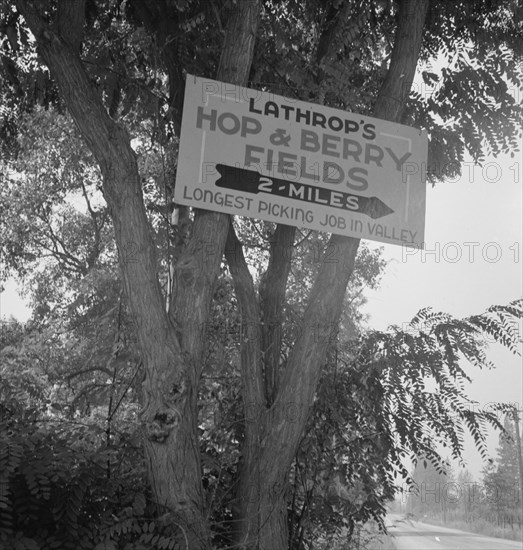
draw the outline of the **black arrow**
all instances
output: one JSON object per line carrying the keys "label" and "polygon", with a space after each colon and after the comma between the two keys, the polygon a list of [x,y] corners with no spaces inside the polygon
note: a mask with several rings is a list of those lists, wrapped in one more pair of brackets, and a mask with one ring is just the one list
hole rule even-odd
{"label": "black arrow", "polygon": [[367,215],[373,219],[383,217],[395,212],[377,197],[365,197],[352,194],[284,180],[260,175],[257,171],[239,168],[217,163],[216,167],[221,177],[216,181],[216,185],[220,187],[255,194],[264,193],[342,209]]}

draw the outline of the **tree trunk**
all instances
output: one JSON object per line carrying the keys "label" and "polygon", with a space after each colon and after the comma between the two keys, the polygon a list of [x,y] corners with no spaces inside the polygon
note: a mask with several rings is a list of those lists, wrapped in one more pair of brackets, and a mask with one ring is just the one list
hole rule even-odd
{"label": "tree trunk", "polygon": [[238,539],[239,547],[251,550],[275,550],[288,549],[287,499],[285,478],[287,474],[280,469],[275,472],[280,478],[276,479],[271,473],[274,463],[263,458],[253,465],[259,469],[248,478],[242,479],[242,517],[237,527],[242,536]]}
{"label": "tree trunk", "polygon": [[[265,380],[266,372],[262,369],[260,357],[264,354],[260,342],[267,348],[267,330],[263,334],[263,338],[249,338],[242,346],[242,387],[245,407],[253,407],[256,417],[246,413],[245,438],[243,443],[236,504],[236,543],[239,548],[250,549],[285,550],[288,546],[287,505],[286,492],[288,474],[304,430],[333,329],[339,322],[346,289],[353,267],[360,240],[333,235],[329,242],[329,250],[336,250],[336,262],[322,262],[305,311],[298,337],[288,358],[285,370],[277,376],[272,365],[271,380]],[[374,117],[400,122],[413,79],[421,46],[422,33],[429,0],[403,0],[400,7],[399,23],[389,69],[377,99]],[[237,252],[226,256],[234,279],[235,289],[243,318],[260,321],[259,311],[251,304],[255,299],[253,285],[242,255]],[[272,284],[281,284],[283,277]]]}
{"label": "tree trunk", "polygon": [[518,462],[519,486],[518,497],[520,510],[523,505],[523,451],[522,444],[519,421],[519,411],[515,408],[513,412],[513,417],[515,430],[516,448]]}
{"label": "tree trunk", "polygon": [[[141,416],[148,473],[155,500],[162,512],[169,514],[173,526],[178,527],[180,541],[190,550],[211,549],[211,536],[204,508],[197,426],[197,392],[201,369],[204,335],[213,287],[223,253],[229,220],[228,215],[197,211],[190,241],[176,271],[176,294],[168,315],[158,280],[156,252],[145,210],[137,162],[126,131],[109,116],[96,89],[86,73],[78,53],[82,38],[84,0],[58,3],[56,28],[47,24],[40,13],[24,0],[17,0],[17,6],[35,37],[38,49],[58,86],[72,116],[98,163],[103,176],[103,191],[113,221],[123,283],[135,324],[145,370],[143,386],[143,410]],[[246,0],[235,7],[229,17],[218,77],[232,84],[246,84],[252,58],[259,13],[258,0]],[[59,36],[54,28],[67,30],[67,37]],[[213,254],[204,255],[212,247]]]}

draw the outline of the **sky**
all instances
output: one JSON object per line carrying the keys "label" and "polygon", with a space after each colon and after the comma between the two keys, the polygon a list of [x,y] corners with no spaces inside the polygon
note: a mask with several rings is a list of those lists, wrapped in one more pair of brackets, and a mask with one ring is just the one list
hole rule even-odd
{"label": "sky", "polygon": [[[522,250],[523,218],[523,156],[519,153],[513,159],[509,156],[487,159],[483,168],[470,162],[464,165],[461,177],[427,188],[425,252],[392,245],[384,245],[384,256],[389,263],[378,289],[366,293],[368,300],[365,311],[369,316],[369,326],[376,329],[385,329],[392,324],[400,326],[409,322],[419,309],[429,306],[435,310],[449,313],[458,318],[480,313],[493,304],[505,305],[523,296]],[[488,354],[496,367],[493,371],[468,370],[473,380],[467,389],[468,395],[483,408],[491,403],[504,401],[518,404],[521,410],[523,401],[523,360],[499,345],[491,345]],[[477,476],[484,464],[469,438],[465,455],[468,469]],[[490,435],[488,447],[494,457],[498,441],[497,435]],[[372,247],[383,246],[378,243],[371,243]]]}

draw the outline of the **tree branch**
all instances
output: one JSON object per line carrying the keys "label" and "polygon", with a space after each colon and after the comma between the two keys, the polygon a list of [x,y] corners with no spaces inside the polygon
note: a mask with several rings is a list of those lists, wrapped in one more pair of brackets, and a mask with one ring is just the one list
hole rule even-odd
{"label": "tree branch", "polygon": [[179,32],[178,8],[168,6],[164,0],[131,0],[131,5],[135,14],[140,20],[148,31],[155,36],[161,55],[163,63],[168,74],[169,90],[169,115],[178,134],[180,133],[183,107],[184,87],[184,79],[182,65],[178,62],[179,54],[178,50],[179,44],[175,33]]}
{"label": "tree branch", "polygon": [[[195,209],[195,216],[188,243],[174,270],[174,284],[173,301],[168,313],[178,327],[189,326],[190,330],[184,330],[182,336],[182,348],[192,364],[192,373],[195,383],[200,377],[202,365],[202,344],[205,340],[205,332],[214,286],[223,255],[229,227],[229,216],[225,214]],[[236,5],[229,18],[217,76],[218,80],[234,84],[246,85],[251,64],[259,16],[258,0],[246,0]]]}
{"label": "tree branch", "polygon": [[[87,271],[84,263],[82,262],[75,256],[68,251],[63,241],[54,231],[51,223],[47,216],[40,214],[37,211],[36,216],[48,227],[48,232],[43,231],[44,236],[48,237],[54,248],[44,247],[44,248],[50,251],[58,261],[62,261],[70,266],[76,272],[82,275],[85,275]],[[62,250],[59,249],[60,246]]]}
{"label": "tree branch", "polygon": [[[280,358],[282,335],[283,308],[285,301],[285,291],[291,267],[292,249],[296,233],[295,227],[278,224],[274,233],[271,243],[269,264],[267,270],[262,277],[260,285],[260,303],[262,327],[262,344],[261,349],[263,356],[265,389],[267,400],[270,405],[274,402],[278,390]],[[324,99],[321,87],[323,72],[320,65],[329,58],[338,30],[345,22],[353,6],[350,2],[346,2],[339,6],[331,5],[328,10],[321,34],[318,42],[316,54],[316,64],[318,68],[318,82],[320,86],[319,102],[323,103]]]}
{"label": "tree branch", "polygon": [[323,83],[325,76],[324,68],[332,58],[333,46],[341,29],[346,23],[350,13],[354,8],[354,3],[345,0],[338,5],[331,3],[327,11],[322,31],[319,38],[316,50],[316,63],[317,71],[316,78],[318,86],[318,99],[320,103],[324,103],[325,95],[325,89]]}
{"label": "tree branch", "polygon": [[[343,301],[349,279],[352,272],[360,239],[332,235],[329,242],[331,249],[336,251],[336,263],[323,262],[312,290],[302,322],[302,329],[289,356],[286,369],[282,377],[280,390],[273,411],[281,410],[282,406],[291,403],[296,404],[300,417],[297,421],[299,425],[304,425],[311,405],[333,328],[338,324],[343,305]],[[400,7],[399,22],[390,68],[380,92],[373,115],[377,118],[398,121],[410,91],[406,83],[411,83],[415,72],[421,47],[424,22],[428,6],[428,0],[403,0]],[[300,430],[275,416],[272,429],[268,436],[270,443],[267,448],[280,448],[279,461],[285,456],[285,461],[290,464],[299,441]]]}
{"label": "tree branch", "polygon": [[91,269],[94,265],[99,256],[100,252],[100,245],[101,241],[100,226],[98,225],[97,214],[93,209],[87,193],[87,190],[83,178],[80,177],[80,183],[82,188],[82,192],[86,202],[87,208],[92,220],[94,235],[94,241],[93,245],[87,255],[86,258],[88,269]]}
{"label": "tree branch", "polygon": [[259,311],[253,280],[243,254],[242,245],[238,239],[231,220],[225,248],[225,255],[233,279],[236,297],[238,301],[242,326],[241,351],[241,369],[242,385],[244,389],[244,401],[246,406],[256,404],[257,408],[265,404],[261,361]]}
{"label": "tree branch", "polygon": [[423,27],[427,12],[428,0],[403,0],[400,6],[399,23],[395,38],[394,46],[388,71],[377,98],[374,110],[374,116],[391,121],[400,122],[402,118],[405,107],[411,88],[415,73],[421,45]]}
{"label": "tree branch", "polygon": [[17,0],[16,4],[36,39],[39,51],[57,84],[74,120],[101,168],[103,179],[103,191],[114,223],[116,240],[125,287],[136,322],[139,341],[145,355],[149,355],[159,338],[176,347],[176,339],[167,335],[165,329],[167,321],[157,274],[156,248],[152,239],[148,220],[146,216],[136,158],[126,131],[110,118],[94,86],[91,82],[78,56],[66,42],[48,26],[37,11],[25,0]]}
{"label": "tree branch", "polygon": [[[332,45],[340,29],[345,23],[351,10],[354,9],[353,2],[345,1],[338,5],[331,3],[327,11],[325,19],[316,50],[316,65],[320,66],[323,61],[328,61],[330,56]],[[320,70],[320,76],[322,73]]]}
{"label": "tree branch", "polygon": [[269,405],[273,403],[277,393],[279,373],[282,336],[283,310],[287,282],[291,267],[292,249],[297,228],[278,223],[271,241],[269,263],[266,271],[261,278],[259,292],[262,327],[261,331],[262,340],[261,345],[261,351],[263,355],[264,371],[265,394]]}
{"label": "tree branch", "polygon": [[83,28],[85,20],[85,0],[67,0],[58,2],[57,11],[57,27],[58,33],[74,52],[79,53],[83,37]]}

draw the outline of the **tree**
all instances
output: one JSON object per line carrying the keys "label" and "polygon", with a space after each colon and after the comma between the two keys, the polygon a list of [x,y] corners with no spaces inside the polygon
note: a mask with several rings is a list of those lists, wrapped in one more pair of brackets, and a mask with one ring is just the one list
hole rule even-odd
{"label": "tree", "polygon": [[[513,17],[520,13],[513,2],[447,3],[404,0],[398,4],[384,2],[278,3],[249,0],[217,6],[214,2],[131,0],[123,8],[115,1],[94,2],[82,0],[35,3],[28,0],[17,0],[16,7],[2,3],[6,51],[1,60],[7,83],[3,93],[12,108],[2,122],[7,143],[16,131],[16,113],[28,105],[15,101],[32,87],[34,100],[65,105],[100,168],[104,197],[113,223],[123,285],[133,319],[144,366],[142,428],[149,478],[158,506],[165,507],[193,549],[210,548],[210,530],[205,511],[198,440],[197,403],[213,289],[224,252],[232,278],[242,325],[255,331],[241,345],[241,375],[244,418],[248,406],[256,410],[256,422],[245,422],[233,509],[235,538],[240,547],[284,548],[287,544],[286,480],[306,425],[333,329],[340,320],[346,287],[353,271],[359,240],[332,235],[327,246],[336,251],[336,262],[321,262],[290,349],[281,357],[286,289],[292,264],[290,253],[297,237],[295,227],[265,225],[270,242],[268,266],[258,281],[253,281],[237,231],[239,226],[225,215],[196,209],[193,220],[185,209],[178,209],[178,221],[161,279],[162,266],[145,207],[139,168],[129,135],[133,132],[132,115],[150,121],[164,146],[177,142],[184,72],[203,72],[227,83],[266,86],[266,82],[279,82],[287,89],[305,90],[300,96],[390,120],[425,126],[431,133],[431,180],[456,172],[465,150],[481,161],[484,142],[494,151],[516,148],[519,109],[505,82],[518,83],[520,76],[513,56],[520,53]],[[440,50],[456,52],[456,62],[443,73],[442,88],[430,98],[409,94],[418,61],[427,62]],[[278,414],[289,403],[296,405],[297,417],[291,424]],[[35,45],[43,63],[23,64],[32,55]],[[174,184],[167,185],[166,206]],[[434,75],[426,70],[423,77],[430,82]],[[35,38],[28,41],[27,27]],[[501,43],[503,55],[496,54]]]}
{"label": "tree", "polygon": [[457,501],[456,511],[458,515],[458,519],[461,519],[468,523],[473,522],[475,513],[477,513],[478,505],[477,488],[479,484],[475,481],[471,472],[467,469],[461,469],[458,473],[456,480],[457,486],[459,490],[459,497]]}
{"label": "tree", "polygon": [[512,412],[505,415],[504,424],[504,433],[500,435],[496,463],[484,472],[484,482],[487,500],[491,509],[495,509],[498,523],[502,521],[504,525],[507,520],[512,525],[517,521],[521,526],[521,512],[519,466],[518,451]]}
{"label": "tree", "polygon": [[518,480],[519,484],[520,496],[519,494],[520,501],[523,505],[523,445],[521,437],[521,432],[519,414],[520,411],[515,408],[512,412],[514,423],[514,430],[516,449],[518,464]]}
{"label": "tree", "polygon": [[448,498],[447,490],[449,482],[451,478],[448,465],[443,469],[438,469],[429,461],[425,459],[417,461],[412,476],[414,484],[409,493],[407,504],[407,512],[419,519],[426,517],[438,517],[445,511]]}

